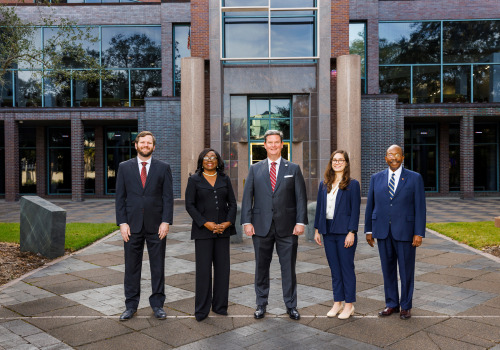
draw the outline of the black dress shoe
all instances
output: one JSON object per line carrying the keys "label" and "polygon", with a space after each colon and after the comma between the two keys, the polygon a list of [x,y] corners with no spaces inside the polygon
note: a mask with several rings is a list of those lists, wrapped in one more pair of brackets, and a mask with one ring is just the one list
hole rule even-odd
{"label": "black dress shoe", "polygon": [[199,322],[200,322],[207,318],[208,315],[195,315],[195,319]]}
{"label": "black dress shoe", "polygon": [[391,307],[386,307],[384,310],[378,313],[378,316],[381,317],[389,316],[396,312],[399,312],[400,308],[398,307],[393,308]]}
{"label": "black dress shoe", "polygon": [[261,305],[257,306],[256,311],[254,313],[254,317],[255,319],[259,319],[264,318],[266,311],[266,306],[259,306]]}
{"label": "black dress shoe", "polygon": [[137,311],[136,309],[128,308],[122,313],[122,314],[119,319],[121,320],[119,321],[123,321],[131,319],[136,312]]}
{"label": "black dress shoe", "polygon": [[408,310],[401,309],[400,314],[400,318],[404,320],[411,318],[411,311],[410,309]]}
{"label": "black dress shoe", "polygon": [[166,319],[167,316],[165,311],[160,307],[153,307],[154,314],[155,318],[162,320]]}
{"label": "black dress shoe", "polygon": [[217,311],[213,310],[212,310],[213,312],[219,315],[227,316],[228,314],[226,310]]}
{"label": "black dress shoe", "polygon": [[300,315],[296,307],[292,307],[294,308],[287,308],[287,313],[291,319],[295,320],[299,320],[300,319]]}

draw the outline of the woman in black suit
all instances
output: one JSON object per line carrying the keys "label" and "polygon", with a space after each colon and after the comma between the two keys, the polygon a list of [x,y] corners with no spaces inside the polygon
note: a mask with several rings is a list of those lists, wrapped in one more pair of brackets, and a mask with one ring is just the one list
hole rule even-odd
{"label": "woman in black suit", "polygon": [[[237,205],[229,176],[224,174],[224,163],[218,152],[208,147],[200,153],[195,174],[189,177],[185,195],[185,203],[187,211],[193,219],[191,234],[191,239],[195,239],[196,281],[195,312],[196,320],[201,321],[207,317],[211,308],[216,314],[227,315],[229,287],[230,259],[229,249],[230,243],[230,236],[236,233],[234,225],[236,219]],[[212,263],[214,270],[213,294],[212,292]]]}

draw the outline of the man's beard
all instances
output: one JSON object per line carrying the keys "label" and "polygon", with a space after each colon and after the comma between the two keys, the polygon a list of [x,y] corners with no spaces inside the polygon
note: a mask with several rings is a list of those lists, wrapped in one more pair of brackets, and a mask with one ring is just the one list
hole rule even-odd
{"label": "man's beard", "polygon": [[144,153],[142,150],[138,150],[138,154],[143,157],[146,158],[148,158],[153,153],[153,149],[151,149],[148,153]]}

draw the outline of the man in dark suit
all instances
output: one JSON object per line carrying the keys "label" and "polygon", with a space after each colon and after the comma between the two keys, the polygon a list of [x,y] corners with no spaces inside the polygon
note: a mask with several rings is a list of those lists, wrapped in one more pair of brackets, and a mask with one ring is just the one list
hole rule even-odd
{"label": "man in dark suit", "polygon": [[257,309],[254,314],[255,319],[264,318],[268,301],[269,287],[269,270],[275,243],[281,267],[283,297],[289,317],[296,320],[300,319],[300,315],[297,309],[297,288],[295,268],[297,255],[298,237],[304,233],[304,226],[307,222],[307,199],[304,179],[299,166],[281,158],[281,151],[283,147],[283,134],[276,130],[268,130],[264,136],[264,146],[267,152],[267,159],[251,166],[245,184],[242,203],[241,218],[245,234],[253,239],[256,263],[255,284]]}
{"label": "man in dark suit", "polygon": [[[373,175],[370,180],[365,217],[365,230],[367,243],[373,247],[375,237],[377,240],[384,281],[386,308],[378,313],[380,317],[390,316],[393,312],[400,312],[400,319],[407,319],[411,318],[412,298],[413,294],[416,250],[422,243],[422,239],[425,235],[426,213],[425,194],[423,180],[420,174],[403,168],[402,163],[404,159],[402,148],[397,145],[393,145],[388,148],[385,159],[390,168]],[[399,299],[398,290],[397,268],[398,264],[401,283],[401,296]]]}
{"label": "man in dark suit", "polygon": [[152,293],[149,299],[155,317],[159,319],[166,319],[166,314],[162,307],[165,301],[164,266],[166,243],[166,236],[173,221],[173,191],[171,170],[168,164],[152,157],[156,142],[155,138],[151,132],[143,131],[138,134],[135,140],[135,146],[138,156],[119,164],[116,185],[116,218],[124,242],[125,260],[125,273],[124,282],[126,311],[119,317],[121,321],[131,319],[136,312],[139,303],[142,262],[143,258],[144,242],[146,242],[150,262]]}

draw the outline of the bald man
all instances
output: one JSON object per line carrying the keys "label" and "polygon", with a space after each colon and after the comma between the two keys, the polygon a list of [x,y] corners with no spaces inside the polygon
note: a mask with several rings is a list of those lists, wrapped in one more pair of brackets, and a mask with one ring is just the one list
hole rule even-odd
{"label": "bald man", "polygon": [[[405,320],[411,318],[412,299],[414,287],[414,280],[416,249],[422,244],[422,239],[425,235],[426,213],[425,194],[423,180],[420,174],[406,169],[402,165],[404,159],[402,147],[393,144],[387,150],[385,158],[389,168],[373,175],[370,180],[365,217],[365,230],[367,243],[373,247],[376,238],[379,251],[383,275],[386,307],[383,311],[379,312],[379,318],[388,316],[399,311],[401,319]],[[397,268],[398,264],[401,283],[401,296],[399,296],[398,288]]]}

